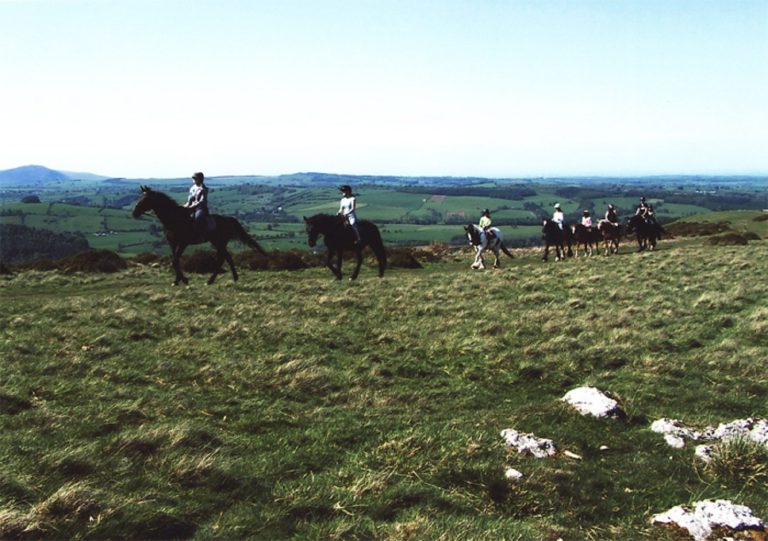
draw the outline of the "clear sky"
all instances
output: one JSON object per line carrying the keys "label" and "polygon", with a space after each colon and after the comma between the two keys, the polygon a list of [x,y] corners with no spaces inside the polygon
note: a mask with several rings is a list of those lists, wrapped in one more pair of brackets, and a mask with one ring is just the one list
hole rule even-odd
{"label": "clear sky", "polygon": [[768,174],[768,0],[7,0],[0,0],[0,170],[34,163],[56,169],[129,177],[182,177],[200,169],[210,176],[233,174],[274,174],[311,171],[357,174],[432,175],[504,177],[563,175],[705,174]]}

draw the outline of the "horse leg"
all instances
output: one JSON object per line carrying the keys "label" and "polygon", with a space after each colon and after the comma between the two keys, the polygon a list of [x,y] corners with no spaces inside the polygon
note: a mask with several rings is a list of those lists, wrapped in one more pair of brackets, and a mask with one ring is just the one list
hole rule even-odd
{"label": "horse leg", "polygon": [[217,248],[216,264],[213,273],[210,277],[207,282],[208,285],[212,285],[214,282],[220,270],[225,258],[223,251],[221,249]]}
{"label": "horse leg", "polygon": [[546,262],[548,261],[549,243],[547,242],[545,242],[545,247],[543,257],[543,261]]}
{"label": "horse leg", "polygon": [[185,277],[181,268],[180,259],[183,252],[187,245],[175,245],[171,244],[172,254],[172,266],[175,272],[175,279],[173,283],[174,287],[180,283],[178,282],[183,282],[185,285],[188,284],[188,279]]}
{"label": "horse leg", "polygon": [[472,269],[482,269],[484,264],[483,260],[482,255],[483,250],[482,246],[479,245],[475,247],[476,251],[476,255],[473,263],[471,266]]}
{"label": "horse leg", "polygon": [[495,259],[494,263],[493,268],[500,268],[501,264],[501,263],[499,255],[499,249],[498,247],[493,249]]}
{"label": "horse leg", "polygon": [[355,268],[350,277],[350,280],[354,280],[357,278],[362,262],[362,252],[358,243],[355,250],[355,257],[356,263]]}
{"label": "horse leg", "polygon": [[333,258],[333,253],[329,250],[326,257],[326,265],[333,273],[337,280],[341,280],[342,276],[341,269],[341,254],[342,256],[341,250],[337,250],[337,263],[338,267],[334,267],[331,261],[332,256]]}
{"label": "horse leg", "polygon": [[234,261],[230,253],[225,249],[224,252],[225,258],[231,270],[232,275],[234,281],[237,281],[239,277],[235,266]]}
{"label": "horse leg", "polygon": [[219,248],[217,246],[217,266],[216,270],[212,276],[209,280],[209,285],[212,284],[215,279],[224,260],[226,260],[231,271],[234,281],[237,281],[239,277],[238,276],[233,259],[230,253],[227,251],[226,246]]}

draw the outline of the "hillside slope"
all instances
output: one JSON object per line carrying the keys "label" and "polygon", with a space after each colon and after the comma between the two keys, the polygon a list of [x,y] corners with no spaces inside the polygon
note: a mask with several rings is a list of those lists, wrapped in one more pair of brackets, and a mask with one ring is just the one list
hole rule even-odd
{"label": "hillside slope", "polygon": [[109,178],[103,176],[86,173],[68,172],[55,170],[39,165],[28,165],[0,171],[0,187],[14,186],[39,187],[50,183],[71,180],[103,180]]}
{"label": "hillside slope", "polygon": [[[542,264],[537,253],[520,251],[498,271],[470,272],[470,259],[431,264],[422,270],[392,270],[381,280],[366,266],[357,283],[337,282],[323,268],[292,272],[243,272],[238,284],[226,277],[206,288],[203,276],[193,275],[189,288],[171,288],[169,269],[137,266],[114,275],[19,274],[1,279],[0,350],[4,377],[0,390],[0,537],[94,538],[415,539],[673,539],[675,535],[649,523],[649,515],[695,499],[729,498],[768,519],[767,453],[732,457],[709,467],[694,457],[692,448],[673,449],[648,428],[653,420],[670,416],[700,427],[752,416],[765,418],[768,389],[768,282],[768,242],[714,247],[692,240],[681,244],[662,242],[658,251]],[[586,384],[615,393],[627,415],[618,419],[583,418],[559,401],[569,389]],[[499,434],[507,428],[533,433],[580,457],[531,458],[509,451]],[[511,466],[525,474],[521,482],[508,481],[503,473]]]}

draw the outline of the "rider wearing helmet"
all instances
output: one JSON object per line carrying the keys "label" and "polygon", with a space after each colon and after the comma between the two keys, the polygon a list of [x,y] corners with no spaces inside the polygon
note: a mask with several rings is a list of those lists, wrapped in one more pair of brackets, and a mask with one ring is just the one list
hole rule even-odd
{"label": "rider wearing helmet", "polygon": [[584,209],[586,210],[583,210],[583,215],[581,219],[581,225],[582,225],[588,229],[592,227],[592,219],[590,215],[590,211],[588,209]]}
{"label": "rider wearing helmet", "polygon": [[338,188],[342,192],[343,196],[340,202],[340,206],[338,214],[344,218],[346,223],[350,226],[353,232],[355,240],[354,239],[355,244],[359,244],[361,239],[357,224],[356,211],[356,198],[352,193],[352,188],[348,185],[343,185]]}
{"label": "rider wearing helmet", "polygon": [[192,175],[193,184],[190,188],[187,202],[182,206],[191,210],[191,215],[193,219],[193,224],[194,230],[197,235],[201,235],[205,230],[205,219],[208,215],[208,189],[204,182],[204,174],[201,172],[197,172]]}
{"label": "rider wearing helmet", "polygon": [[554,204],[554,212],[552,217],[552,221],[557,224],[561,231],[563,230],[564,224],[564,214],[559,203]]}
{"label": "rider wearing helmet", "polygon": [[483,231],[489,239],[495,236],[494,232],[491,229],[492,220],[491,219],[491,214],[490,210],[486,208],[482,211],[482,215],[479,221],[478,225]]}
{"label": "rider wearing helmet", "polygon": [[607,210],[605,214],[605,220],[617,226],[618,226],[618,218],[615,206],[613,204],[609,204]]}
{"label": "rider wearing helmet", "polygon": [[640,215],[644,220],[649,221],[650,219],[650,213],[652,213],[652,210],[649,204],[646,203],[645,197],[641,197],[639,205],[636,211],[636,215]]}

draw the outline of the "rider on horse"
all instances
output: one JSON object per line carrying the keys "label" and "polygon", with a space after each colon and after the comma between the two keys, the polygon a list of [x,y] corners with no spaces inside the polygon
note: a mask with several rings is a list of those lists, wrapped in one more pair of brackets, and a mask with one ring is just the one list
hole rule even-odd
{"label": "rider on horse", "polygon": [[480,219],[478,224],[485,234],[488,240],[489,240],[495,237],[495,234],[491,228],[492,221],[490,215],[490,210],[486,208],[482,211],[482,215]]}
{"label": "rider on horse", "polygon": [[615,206],[613,204],[609,204],[607,210],[605,214],[604,221],[610,222],[615,226],[619,226],[618,217]]}
{"label": "rider on horse", "polygon": [[581,225],[582,225],[588,229],[592,227],[592,219],[590,215],[590,211],[588,209],[584,209],[586,210],[583,210],[583,215],[581,219]]}
{"label": "rider on horse", "polygon": [[351,186],[347,185],[343,185],[338,188],[342,192],[343,196],[340,202],[340,206],[338,214],[344,218],[346,222],[351,228],[354,234],[355,240],[355,244],[359,244],[361,240],[360,234],[357,226],[356,209],[356,199],[352,192]]}
{"label": "rider on horse", "polygon": [[557,224],[560,230],[563,230],[564,226],[564,220],[565,222],[564,214],[559,203],[554,204],[554,212],[552,217],[552,221]]}
{"label": "rider on horse", "polygon": [[191,216],[193,219],[193,227],[196,235],[201,236],[205,231],[205,218],[209,215],[208,206],[208,188],[204,182],[204,174],[201,172],[197,172],[192,176],[193,184],[190,188],[187,202],[182,206],[191,210]]}

